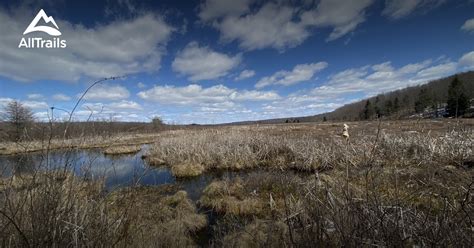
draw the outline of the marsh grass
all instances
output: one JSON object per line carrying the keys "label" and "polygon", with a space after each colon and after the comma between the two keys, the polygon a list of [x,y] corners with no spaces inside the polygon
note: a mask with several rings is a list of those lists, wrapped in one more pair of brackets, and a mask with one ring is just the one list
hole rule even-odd
{"label": "marsh grass", "polygon": [[[197,213],[195,205],[189,200],[186,192],[173,190],[171,194],[168,187],[137,187],[139,177],[132,186],[109,194],[104,187],[105,178],[93,181],[88,174],[88,168],[80,168],[86,170],[85,176],[73,174],[74,169],[68,161],[74,149],[95,148],[128,145],[137,145],[150,142],[156,138],[158,134],[139,134],[108,136],[91,136],[83,131],[71,139],[68,134],[74,112],[81,100],[94,85],[104,81],[117,79],[117,76],[98,80],[90,85],[69,113],[69,120],[63,123],[62,139],[56,135],[58,126],[53,119],[41,126],[46,127],[43,131],[40,139],[27,139],[21,142],[0,142],[0,154],[26,154],[37,151],[41,153],[38,168],[32,168],[27,172],[21,171],[21,160],[14,166],[12,175],[0,175],[0,247],[147,247],[194,246],[192,234],[207,225],[206,217]],[[62,149],[64,158],[59,162],[50,158],[50,152],[55,149]],[[111,153],[130,151],[130,147],[110,148]]]}
{"label": "marsh grass", "polygon": [[123,245],[135,247],[187,247],[195,245],[194,238],[195,233],[207,226],[207,219],[205,215],[197,213],[196,206],[189,199],[185,191],[178,191],[175,187],[166,185],[162,187],[140,187],[120,190],[111,194],[109,198],[110,203],[119,216],[123,213],[123,208],[129,208],[128,217],[129,224],[128,231],[129,238]]}
{"label": "marsh grass", "polygon": [[130,146],[138,146],[143,144],[152,143],[160,134],[128,134],[126,135],[117,135],[108,137],[94,136],[85,136],[68,139],[54,139],[48,140],[48,137],[42,140],[38,140],[19,142],[0,142],[0,155],[25,154],[32,152],[42,152],[54,150],[88,149],[93,148],[102,148],[106,149],[111,147]]}
{"label": "marsh grass", "polygon": [[[197,176],[212,170],[241,170],[249,172],[240,176],[215,180],[206,187],[196,206],[178,186],[143,187],[133,186],[110,192],[104,189],[103,180],[92,181],[87,177],[72,176],[66,165],[50,165],[46,155],[46,164],[57,169],[47,172],[17,173],[0,181],[0,247],[111,247],[180,247],[196,246],[195,237],[199,231],[208,228],[212,230],[212,239],[208,245],[219,247],[300,247],[415,246],[471,247],[473,243],[474,197],[473,143],[474,137],[471,124],[401,122],[389,123],[351,123],[351,137],[348,143],[339,136],[340,124],[301,125],[229,126],[187,130],[174,130],[160,133],[145,158],[148,163],[170,167],[173,174],[178,177]],[[217,222],[210,227],[205,215],[197,211],[200,206],[210,208],[219,214]],[[57,146],[51,140],[42,144],[45,154]]]}
{"label": "marsh grass", "polygon": [[302,182],[299,176],[292,173],[285,175],[292,180],[284,180],[280,172],[255,172],[248,174],[245,178],[237,177],[233,179],[227,179],[213,182],[204,189],[203,194],[199,202],[204,206],[211,208],[220,213],[241,216],[260,216],[262,217],[271,215],[282,209],[284,203],[283,199],[286,194],[294,193],[296,189]]}
{"label": "marsh grass", "polygon": [[195,205],[189,199],[185,191],[180,191],[175,187],[167,185],[159,187],[130,187],[107,194],[101,181],[86,181],[69,173],[55,172],[46,172],[4,179],[0,185],[1,196],[0,227],[0,244],[4,247],[57,247],[69,246],[80,247],[84,246],[99,247],[109,246],[128,247],[171,247],[194,246],[194,233],[208,225],[206,216],[198,213]]}
{"label": "marsh grass", "polygon": [[107,208],[101,201],[102,186],[100,181],[90,182],[77,178],[69,173],[59,172],[39,173],[17,176],[3,180],[1,199],[1,214],[0,221],[1,231],[0,238],[2,246],[25,247],[62,246],[97,245],[107,245],[110,241],[120,240],[121,232],[120,219],[109,218]]}
{"label": "marsh grass", "polygon": [[[203,154],[189,146],[188,159],[193,157],[192,153],[197,152],[196,160],[201,162],[210,161],[206,169],[218,169],[212,165],[226,154],[232,153],[234,146],[249,152],[246,158],[251,166],[266,169],[262,172],[253,173],[245,177],[214,181],[205,189],[199,203],[224,215],[214,227],[215,231],[214,246],[223,247],[351,246],[440,246],[469,247],[474,241],[473,221],[474,215],[474,171],[470,165],[473,158],[473,134],[471,129],[462,126],[441,132],[394,132],[390,129],[382,129],[380,125],[375,132],[351,135],[351,143],[342,143],[336,136],[316,137],[305,134],[282,131],[278,134],[271,130],[263,131],[261,136],[248,129],[201,132],[202,140],[215,140],[209,143],[201,142],[198,147],[208,146],[216,149],[204,149],[207,153]],[[167,158],[166,153],[161,153],[164,160],[172,161],[178,157]],[[226,164],[233,164],[235,156],[231,156]],[[234,136],[245,137],[234,142]],[[288,169],[300,171],[292,174]]]}
{"label": "marsh grass", "polygon": [[104,154],[109,155],[130,154],[131,154],[139,152],[141,150],[141,146],[139,145],[129,145],[115,146],[116,145],[107,147],[103,150]]}
{"label": "marsh grass", "polygon": [[183,163],[176,164],[171,167],[171,171],[174,176],[179,178],[192,177],[198,176],[202,174],[204,172],[204,168],[201,164],[193,162],[181,162]]}
{"label": "marsh grass", "polygon": [[[351,124],[355,127],[349,143],[340,137],[338,129],[332,126],[326,126],[327,130],[321,129],[320,125],[308,126],[296,126],[292,127],[274,125],[258,127],[250,126],[225,127],[183,131],[160,137],[152,146],[147,158],[153,164],[173,166],[183,164],[201,164],[205,170],[222,169],[237,170],[259,168],[280,169],[290,169],[306,172],[315,172],[340,167],[359,165],[368,161],[378,165],[389,163],[396,163],[408,165],[428,163],[444,163],[456,166],[461,166],[465,163],[474,160],[472,156],[472,131],[462,129],[447,131],[427,132],[423,130],[415,133],[402,131],[401,127],[396,128],[389,124],[380,128],[372,127],[372,132],[363,124]],[[377,134],[377,144],[374,150],[374,141]],[[413,129],[417,128],[415,122]]]}

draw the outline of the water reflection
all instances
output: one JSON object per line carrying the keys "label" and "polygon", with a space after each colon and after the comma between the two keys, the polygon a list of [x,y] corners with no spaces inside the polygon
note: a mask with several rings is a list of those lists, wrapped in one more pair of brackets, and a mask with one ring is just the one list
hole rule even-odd
{"label": "water reflection", "polygon": [[36,170],[66,170],[71,171],[77,176],[84,177],[90,179],[104,179],[106,190],[113,190],[125,186],[138,185],[151,185],[176,184],[181,188],[187,191],[189,196],[193,201],[198,200],[201,195],[204,188],[215,179],[232,178],[236,176],[245,174],[245,172],[222,171],[216,172],[208,172],[196,177],[177,180],[171,173],[168,167],[151,167],[147,165],[141,157],[148,150],[148,145],[144,145],[141,151],[135,154],[117,155],[112,156],[106,155],[99,149],[61,151],[57,150],[46,153],[33,153],[11,156],[0,156],[0,174],[5,177],[17,174],[32,172]]}
{"label": "water reflection", "polygon": [[152,168],[145,164],[141,157],[148,147],[145,145],[139,153],[131,155],[129,154],[125,155],[109,156],[104,155],[101,150],[97,149],[83,150],[72,150],[64,151],[56,150],[48,153],[44,152],[9,156],[0,156],[0,165],[2,176],[10,176],[14,174],[18,174],[32,172],[36,170],[65,170],[72,171],[75,175],[92,179],[99,179],[104,178],[106,188],[109,189],[137,184],[144,185],[156,185],[170,183],[174,183],[175,179],[167,168]]}

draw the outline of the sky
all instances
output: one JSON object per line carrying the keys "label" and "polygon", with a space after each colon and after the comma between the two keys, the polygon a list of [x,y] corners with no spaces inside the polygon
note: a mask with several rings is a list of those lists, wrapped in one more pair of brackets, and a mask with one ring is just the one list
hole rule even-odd
{"label": "sky", "polygon": [[[333,110],[345,104],[378,94],[410,86],[426,83],[431,80],[474,69],[474,0],[310,0],[264,1],[260,0],[142,1],[123,0],[113,1],[0,1],[0,109],[12,100],[17,100],[33,110],[37,119],[41,121],[65,119],[85,90],[94,82],[103,78],[120,77],[97,84],[84,96],[74,114],[74,120],[87,120],[149,121],[156,116],[168,123],[183,124],[210,124],[284,117],[313,115]],[[54,20],[61,35],[55,36],[39,31],[23,34],[41,9]],[[19,47],[20,40],[38,37],[47,40],[66,40],[66,48],[33,48]],[[54,27],[49,17],[36,24]]]}

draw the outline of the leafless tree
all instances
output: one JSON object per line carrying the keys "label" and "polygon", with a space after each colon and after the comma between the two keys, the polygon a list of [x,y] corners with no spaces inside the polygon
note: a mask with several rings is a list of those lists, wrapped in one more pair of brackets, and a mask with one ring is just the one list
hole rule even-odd
{"label": "leafless tree", "polygon": [[25,137],[28,129],[34,121],[33,112],[29,107],[25,106],[19,101],[14,100],[6,105],[4,112],[5,116],[5,120],[10,126],[11,130],[10,135],[13,140],[18,141]]}

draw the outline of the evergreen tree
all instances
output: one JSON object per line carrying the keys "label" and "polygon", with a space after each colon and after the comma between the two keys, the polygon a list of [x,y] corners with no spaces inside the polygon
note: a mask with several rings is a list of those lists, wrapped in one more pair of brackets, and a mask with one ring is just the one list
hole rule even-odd
{"label": "evergreen tree", "polygon": [[383,107],[381,105],[380,99],[378,95],[375,99],[374,109],[376,117],[379,118],[383,115]]}
{"label": "evergreen tree", "polygon": [[371,100],[367,100],[364,108],[361,114],[362,114],[362,119],[367,120],[371,118],[374,114],[375,110],[374,111],[374,107],[370,101]]}
{"label": "evergreen tree", "polygon": [[423,88],[419,91],[418,98],[415,102],[415,109],[416,113],[422,113],[428,107],[432,105],[432,98],[428,89],[424,88]]}
{"label": "evergreen tree", "polygon": [[437,118],[439,117],[439,111],[438,113],[439,105],[440,103],[439,98],[436,93],[433,93],[432,98],[432,106],[431,106],[434,111],[436,119]]}
{"label": "evergreen tree", "polygon": [[400,106],[399,99],[398,97],[395,97],[393,104],[393,112],[396,113],[400,110]]}
{"label": "evergreen tree", "polygon": [[384,115],[389,116],[390,116],[393,110],[393,103],[391,99],[388,99],[385,103],[384,111]]}
{"label": "evergreen tree", "polygon": [[465,93],[464,87],[462,81],[459,80],[457,76],[456,76],[451,83],[449,87],[448,92],[447,109],[449,116],[456,117],[462,116],[469,107],[469,99],[467,95]]}

